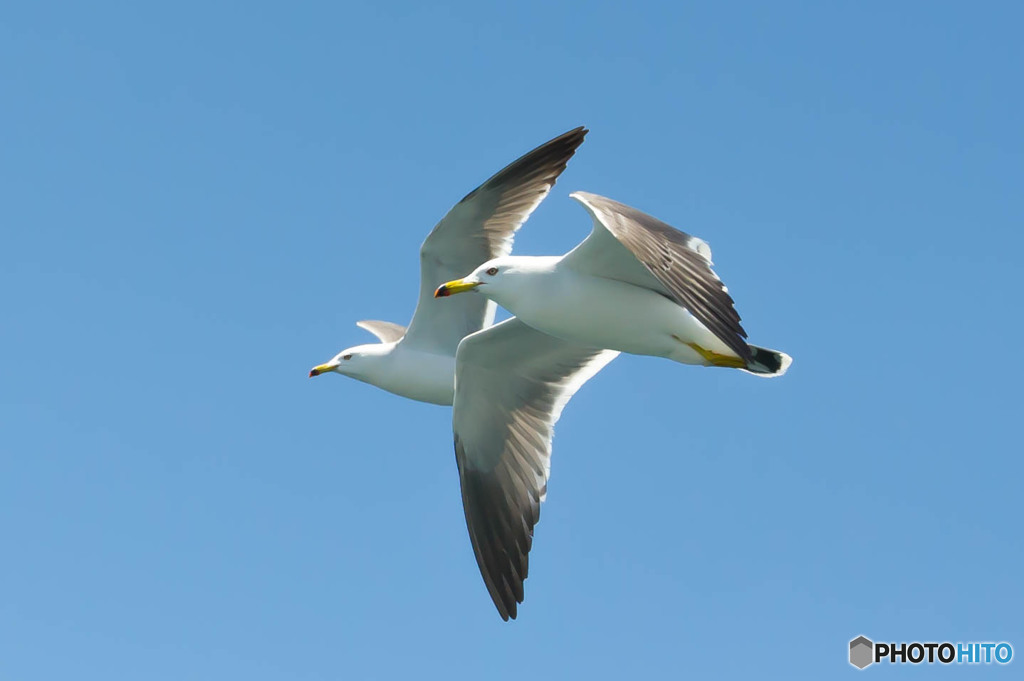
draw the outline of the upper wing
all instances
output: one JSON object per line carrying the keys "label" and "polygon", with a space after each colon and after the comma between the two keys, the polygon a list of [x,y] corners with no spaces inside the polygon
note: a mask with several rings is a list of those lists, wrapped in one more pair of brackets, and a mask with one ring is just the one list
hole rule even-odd
{"label": "upper wing", "polygon": [[366,330],[373,334],[383,343],[395,342],[402,338],[406,332],[406,328],[398,324],[390,322],[374,320],[364,320],[356,322],[357,326]]}
{"label": "upper wing", "polygon": [[421,247],[421,283],[419,301],[404,342],[435,352],[454,355],[459,343],[465,336],[493,323],[495,305],[483,296],[470,295],[435,300],[433,293],[440,284],[464,276],[489,259],[508,254],[511,250],[514,234],[547,195],[588,132],[584,127],[578,127],[534,149],[499,172],[456,204],[434,228]]}
{"label": "upper wing", "polygon": [[553,429],[566,403],[584,383],[617,356],[619,352],[583,347],[548,336],[513,318],[465,338],[460,345],[456,359],[456,389],[453,410],[453,427],[464,509],[471,541],[484,582],[503,620],[516,617],[518,603],[522,603],[533,532],[546,491]]}
{"label": "upper wing", "polygon": [[584,192],[576,192],[569,195],[580,202],[591,215],[594,225],[591,235],[563,258],[564,264],[580,272],[629,283],[659,292],[682,306],[744,360],[750,359],[750,349],[744,340],[747,336],[727,289],[712,269],[710,248],[703,240],[680,231],[657,219],[631,207],[601,196]]}

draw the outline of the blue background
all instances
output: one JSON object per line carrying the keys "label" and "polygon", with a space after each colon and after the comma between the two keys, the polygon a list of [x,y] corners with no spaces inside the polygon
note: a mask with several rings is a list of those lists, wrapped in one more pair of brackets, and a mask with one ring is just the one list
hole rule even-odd
{"label": "blue background", "polygon": [[[0,16],[0,674],[4,679],[721,678],[823,678],[858,673],[846,661],[849,639],[1010,641],[1024,655],[1021,465],[1022,112],[1019,3],[719,3],[197,3],[9,3]],[[593,130],[553,193],[519,234],[518,254],[563,253],[589,233],[588,217],[566,194],[580,188],[627,202],[708,240],[753,342],[789,351],[796,363],[780,381],[632,356],[615,361],[580,392],[558,426],[549,496],[537,529],[526,601],[515,624],[499,620],[478,574],[462,516],[447,408],[414,403],[335,375],[307,381],[308,368],[370,337],[352,324],[365,317],[407,322],[415,305],[419,242],[456,200],[522,152],[580,123]],[[1014,669],[962,668],[956,678],[1009,677]]]}

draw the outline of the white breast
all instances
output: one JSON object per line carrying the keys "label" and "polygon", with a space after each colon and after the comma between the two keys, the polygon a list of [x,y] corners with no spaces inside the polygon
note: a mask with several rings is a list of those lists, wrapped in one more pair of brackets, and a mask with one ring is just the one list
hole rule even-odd
{"label": "white breast", "polygon": [[680,342],[674,338],[707,338],[706,342],[720,344],[689,312],[660,294],[644,288],[609,279],[580,274],[572,271],[557,270],[539,277],[507,307],[526,323],[543,332],[576,343],[637,354],[672,357],[678,353]]}
{"label": "white breast", "polygon": [[415,400],[449,406],[454,402],[455,361],[453,357],[406,349],[400,343],[390,355],[387,369],[367,381],[389,392]]}

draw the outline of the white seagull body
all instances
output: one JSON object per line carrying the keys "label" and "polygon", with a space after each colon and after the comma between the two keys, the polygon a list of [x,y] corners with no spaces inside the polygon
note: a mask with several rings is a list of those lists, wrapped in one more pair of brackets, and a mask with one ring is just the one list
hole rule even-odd
{"label": "white seagull body", "polygon": [[435,294],[440,297],[473,290],[499,303],[523,322],[544,333],[574,343],[637,354],[663,357],[685,364],[739,368],[761,376],[782,376],[793,360],[784,353],[748,344],[730,295],[712,268],[710,247],[704,242],[626,205],[593,194],[578,192],[572,194],[592,215],[594,226],[590,236],[569,253],[560,257],[503,256],[484,263],[465,278],[443,284]]}

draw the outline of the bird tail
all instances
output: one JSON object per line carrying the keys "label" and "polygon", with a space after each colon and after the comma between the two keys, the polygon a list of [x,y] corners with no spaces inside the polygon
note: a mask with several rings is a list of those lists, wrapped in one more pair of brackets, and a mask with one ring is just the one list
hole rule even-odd
{"label": "bird tail", "polygon": [[776,377],[785,374],[792,362],[792,358],[785,353],[753,345],[750,345],[751,357],[745,369],[749,373],[763,377]]}

